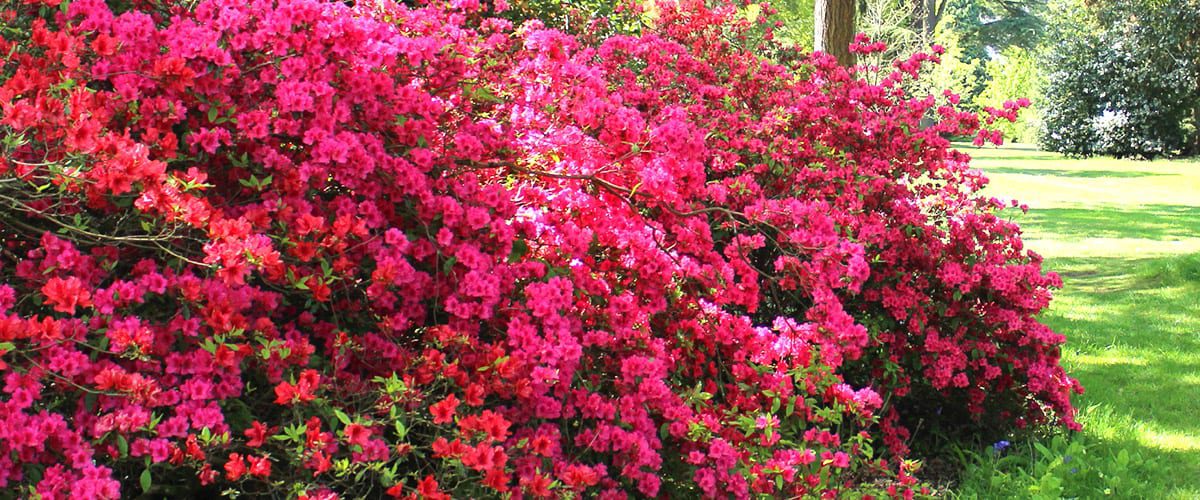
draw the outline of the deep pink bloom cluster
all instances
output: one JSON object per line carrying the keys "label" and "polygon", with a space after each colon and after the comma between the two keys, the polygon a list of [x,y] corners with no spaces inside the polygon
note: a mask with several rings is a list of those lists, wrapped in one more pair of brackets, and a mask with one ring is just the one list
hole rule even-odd
{"label": "deep pink bloom cluster", "polygon": [[[904,466],[871,452],[879,443],[903,457],[911,410],[934,402],[1006,425],[1074,420],[1068,393],[1080,388],[1057,363],[1063,338],[1036,321],[1058,283],[1022,245],[1017,227],[997,215],[1004,205],[977,194],[986,182],[943,137],[979,133],[980,117],[904,90],[936,54],[920,54],[871,79],[819,54],[783,66],[755,56],[754,27],[730,6],[708,8],[699,0],[661,6],[644,34],[596,40],[496,17],[504,2],[329,2],[321,0],[207,0],[180,2],[74,0],[6,3],[0,35],[0,162],[0,486],[54,498],[110,498],[142,488],[167,496],[180,487],[333,498],[340,494],[418,498],[559,497],[825,495],[879,484],[883,494],[912,497],[915,481]],[[853,484],[872,474],[890,474],[890,483]],[[859,38],[856,51],[883,49]]]}

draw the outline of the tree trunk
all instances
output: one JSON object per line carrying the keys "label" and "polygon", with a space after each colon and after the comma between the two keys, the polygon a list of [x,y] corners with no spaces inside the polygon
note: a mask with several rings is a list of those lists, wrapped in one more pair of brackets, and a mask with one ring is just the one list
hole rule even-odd
{"label": "tree trunk", "polygon": [[947,0],[912,0],[913,9],[910,23],[912,31],[922,36],[922,44],[929,44],[933,43],[933,36],[937,27],[940,22],[947,4]]}
{"label": "tree trunk", "polygon": [[1194,128],[1193,133],[1193,141],[1191,155],[1200,155],[1200,102],[1197,102],[1193,108],[1192,112],[1193,116],[1193,124]]}
{"label": "tree trunk", "polygon": [[856,61],[855,55],[849,51],[849,46],[853,41],[855,34],[855,23],[857,0],[816,0],[814,11],[814,49],[818,51],[824,51],[834,56],[842,66],[853,66]]}

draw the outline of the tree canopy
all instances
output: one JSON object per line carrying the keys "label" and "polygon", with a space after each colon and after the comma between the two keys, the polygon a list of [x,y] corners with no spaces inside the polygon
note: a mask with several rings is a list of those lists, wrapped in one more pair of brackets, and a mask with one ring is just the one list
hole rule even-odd
{"label": "tree canopy", "polygon": [[1064,15],[1057,16],[1049,40],[1057,49],[1048,52],[1048,83],[1045,93],[1044,120],[1046,125],[1040,143],[1048,149],[1078,155],[1106,154],[1145,157],[1200,153],[1200,133],[1196,130],[1200,116],[1200,1],[1117,0],[1076,6],[1064,2]]}

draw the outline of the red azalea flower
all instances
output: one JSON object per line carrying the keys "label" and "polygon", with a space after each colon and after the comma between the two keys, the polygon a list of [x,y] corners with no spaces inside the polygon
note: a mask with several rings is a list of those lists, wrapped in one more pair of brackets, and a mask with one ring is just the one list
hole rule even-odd
{"label": "red azalea flower", "polygon": [[308,281],[308,286],[315,300],[319,302],[327,302],[330,300],[331,290],[321,277],[314,275],[313,278]]}
{"label": "red azalea flower", "polygon": [[459,401],[455,395],[451,394],[440,402],[430,406],[430,411],[434,418],[434,424],[442,424],[452,422],[454,418],[457,406],[459,405]]}
{"label": "red azalea flower", "polygon": [[250,447],[255,448],[262,446],[273,431],[273,428],[269,428],[260,422],[254,420],[249,428],[244,431],[244,435],[248,438],[246,445]]}
{"label": "red azalea flower", "polygon": [[520,483],[525,492],[536,498],[547,498],[551,497],[551,493],[550,486],[552,483],[551,479],[541,474],[536,474],[530,478],[521,478]]}
{"label": "red azalea flower", "polygon": [[484,480],[484,485],[502,493],[510,490],[509,486],[510,476],[504,472],[503,468],[495,468],[488,470]]}
{"label": "red azalea flower", "polygon": [[435,478],[431,475],[428,475],[420,481],[417,487],[418,493],[424,498],[430,500],[445,500],[450,498],[449,495],[440,492],[439,485]]}
{"label": "red azalea flower", "polygon": [[591,467],[580,465],[572,465],[567,467],[561,477],[564,484],[573,489],[578,490],[582,490],[599,483],[600,475]]}
{"label": "red azalea flower", "polygon": [[247,459],[250,465],[249,470],[250,474],[257,477],[264,478],[268,477],[271,472],[271,463],[267,456],[249,456]]}
{"label": "red azalea flower", "polygon": [[332,467],[332,463],[328,454],[322,451],[318,451],[313,454],[307,465],[309,468],[313,470],[313,478],[327,471]]}
{"label": "red azalea flower", "polygon": [[354,445],[364,446],[371,435],[370,430],[364,426],[352,422],[351,424],[347,425],[343,432],[347,443]]}
{"label": "red azalea flower", "polygon": [[477,407],[483,405],[484,401],[485,389],[481,384],[473,383],[468,385],[465,391],[465,401],[468,405]]}
{"label": "red azalea flower", "polygon": [[552,443],[551,439],[543,434],[539,434],[529,441],[530,451],[534,454],[547,457],[550,456]]}
{"label": "red azalea flower", "polygon": [[458,458],[464,455],[470,448],[460,440],[448,441],[443,437],[438,437],[431,445],[435,458]]}
{"label": "red azalea flower", "polygon": [[319,373],[311,369],[306,369],[301,374],[298,381],[295,385],[287,382],[282,382],[275,387],[276,401],[277,404],[283,404],[306,403],[316,398],[314,391],[317,389],[320,379]]}
{"label": "red azalea flower", "polygon": [[199,461],[205,460],[206,454],[199,446],[197,438],[194,434],[189,434],[185,442],[186,448],[186,452],[189,457]]}
{"label": "red azalea flower", "polygon": [[86,307],[91,305],[91,295],[84,287],[84,283],[78,278],[72,276],[65,279],[57,277],[50,278],[41,290],[46,298],[46,302],[56,311],[68,314],[74,314],[77,306]]}
{"label": "red azalea flower", "polygon": [[247,470],[246,464],[242,456],[237,453],[231,453],[228,458],[228,461],[224,464],[224,469],[226,473],[226,478],[230,481],[237,481]]}
{"label": "red azalea flower", "polygon": [[117,40],[112,37],[105,34],[101,33],[92,42],[91,47],[96,54],[100,56],[110,56],[115,52],[117,45]]}
{"label": "red azalea flower", "polygon": [[276,396],[275,403],[280,404],[292,404],[296,399],[297,394],[296,387],[292,384],[288,382],[280,382],[275,388],[275,392]]}
{"label": "red azalea flower", "polygon": [[212,484],[216,480],[218,473],[217,471],[211,468],[210,464],[205,463],[197,474],[201,485],[207,485]]}
{"label": "red azalea flower", "polygon": [[321,421],[319,417],[313,416],[306,423],[306,428],[305,432],[306,438],[306,442],[305,447],[311,450],[322,449],[332,442],[333,438],[332,434],[321,431]]}

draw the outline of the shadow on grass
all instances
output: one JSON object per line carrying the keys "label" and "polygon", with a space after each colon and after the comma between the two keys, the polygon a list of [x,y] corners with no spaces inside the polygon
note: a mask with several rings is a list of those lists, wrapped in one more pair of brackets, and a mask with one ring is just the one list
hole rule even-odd
{"label": "shadow on grass", "polygon": [[1063,239],[1102,238],[1123,238],[1169,240],[1200,237],[1200,207],[1180,205],[1168,205],[1157,204],[1135,207],[1096,206],[1081,208],[1049,208],[1033,209],[1027,214],[1014,214],[1014,219],[1023,227],[1035,229],[1039,234],[1051,234]]}
{"label": "shadow on grass", "polygon": [[1008,160],[1023,161],[1055,161],[1072,160],[1058,153],[1043,151],[1028,145],[1017,146],[1009,145],[1000,148],[992,147],[978,147],[968,144],[960,143],[954,145],[954,148],[971,156],[973,160],[984,161],[1004,161]]}
{"label": "shadow on grass", "polygon": [[[1175,174],[1141,171],[1097,170],[1090,170],[1008,167],[999,166],[982,168],[985,173],[1014,174],[1036,176],[1045,176],[1079,178],[1130,178],[1179,175]],[[1038,157],[1015,156],[1011,157],[1004,157],[996,160],[1056,160],[1052,157]]]}
{"label": "shadow on grass", "polygon": [[[964,151],[972,156],[972,162],[984,162],[1001,163],[1009,161],[1018,161],[1025,162],[1029,161],[1050,162],[1065,162],[1074,160],[1049,153],[1035,154],[997,154],[985,151]],[[984,171],[989,171],[1000,167],[993,167],[983,166]]]}
{"label": "shadow on grass", "polygon": [[[1087,393],[1075,398],[1077,406],[1098,405],[1111,411],[1114,418],[1107,419],[1114,428],[1084,431],[1123,437],[1112,445],[1133,449],[1162,459],[1159,467],[1189,473],[1164,476],[1173,486],[1191,492],[1200,492],[1200,444],[1195,437],[1200,435],[1200,281],[1189,279],[1162,279],[1161,269],[1187,270],[1200,260],[1192,256],[1148,259],[1094,258],[1060,258],[1046,264],[1063,276],[1065,285],[1056,304],[1040,318],[1048,325],[1068,338],[1066,360],[1069,373],[1083,383]],[[1127,427],[1133,421],[1145,429],[1138,432]],[[1145,440],[1153,438],[1160,446],[1149,445]],[[1103,421],[1092,425],[1106,426]]]}
{"label": "shadow on grass", "polygon": [[[1071,363],[1070,372],[1086,387],[1104,387],[1104,391],[1090,391],[1082,400],[1091,403],[1103,403],[1127,411],[1141,421],[1168,432],[1192,435],[1200,434],[1200,422],[1197,422],[1198,406],[1194,398],[1200,391],[1200,381],[1181,379],[1181,375],[1195,372],[1200,366],[1196,361],[1132,358],[1125,362],[1114,362],[1110,360],[1093,363]],[[1187,451],[1190,462],[1200,465],[1200,448]]]}

